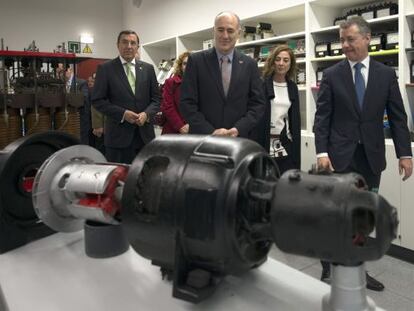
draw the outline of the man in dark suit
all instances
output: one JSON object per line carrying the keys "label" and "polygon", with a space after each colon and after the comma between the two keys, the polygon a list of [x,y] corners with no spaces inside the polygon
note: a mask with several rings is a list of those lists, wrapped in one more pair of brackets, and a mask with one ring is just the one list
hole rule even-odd
{"label": "man in dark suit", "polygon": [[[370,58],[368,51],[371,35],[369,24],[362,17],[356,17],[346,21],[340,25],[340,38],[346,59],[325,70],[320,87],[314,124],[315,140],[318,167],[327,170],[334,170],[339,173],[356,172],[364,177],[370,191],[378,191],[381,173],[386,167],[383,125],[384,110],[386,109],[390,125],[396,153],[399,160],[399,166],[400,174],[404,174],[403,180],[407,179],[412,174],[411,146],[406,114],[404,108],[396,76],[393,69]],[[384,285],[374,279],[367,274],[367,288],[379,291],[384,289]],[[329,263],[323,262],[322,281],[328,281],[330,276]]]}
{"label": "man in dark suit", "polygon": [[256,61],[242,54],[234,49],[241,30],[238,16],[230,12],[222,12],[216,16],[214,26],[214,37],[215,47],[208,50],[195,53],[189,56],[181,88],[180,110],[189,125],[189,134],[208,134],[248,138],[250,133],[264,112],[265,105],[262,86]]}
{"label": "man in dark suit", "polygon": [[73,66],[68,66],[64,69],[64,64],[59,63],[57,69],[58,75],[64,72],[64,77],[62,77],[65,82],[66,93],[81,93],[83,96],[83,106],[79,108],[80,126],[80,140],[81,144],[91,145],[92,136],[91,115],[91,107],[87,82],[85,80],[75,77],[74,73]]}
{"label": "man in dark suit", "polygon": [[133,30],[121,31],[118,36],[117,45],[119,52],[119,57],[100,65],[97,70],[95,83],[92,93],[92,103],[95,108],[106,116],[104,133],[105,154],[109,162],[131,163],[141,148],[155,137],[153,125],[148,123],[159,110],[160,97],[155,72],[153,66],[135,58],[139,47],[139,37]]}

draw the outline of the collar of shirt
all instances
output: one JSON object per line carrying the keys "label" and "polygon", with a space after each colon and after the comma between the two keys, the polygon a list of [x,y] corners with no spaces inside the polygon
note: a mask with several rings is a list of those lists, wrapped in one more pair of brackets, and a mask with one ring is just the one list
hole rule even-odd
{"label": "collar of shirt", "polygon": [[[125,63],[129,63],[121,56],[119,56],[120,60],[123,66]],[[128,62],[134,65],[135,67],[136,63],[136,61],[134,57],[131,62]]]}
{"label": "collar of shirt", "polygon": [[219,65],[221,61],[221,59],[223,56],[227,56],[231,64],[232,62],[232,61],[234,54],[234,48],[230,53],[226,54],[221,54],[216,48],[216,51],[218,59]]}
{"label": "collar of shirt", "polygon": [[[365,59],[360,62],[361,64],[362,62],[363,66],[361,69],[361,73],[364,78],[365,86],[366,87],[367,87],[369,71],[370,56],[368,55]],[[355,70],[354,65],[359,62],[356,62],[348,60],[349,63],[351,67],[352,76],[354,81],[355,81]]]}
{"label": "collar of shirt", "polygon": [[[368,73],[369,68],[370,56],[368,55],[365,59],[360,62],[361,63],[365,66],[364,67],[367,71]],[[349,60],[348,61],[349,63],[351,68],[354,69],[354,65],[359,62],[357,62]]]}

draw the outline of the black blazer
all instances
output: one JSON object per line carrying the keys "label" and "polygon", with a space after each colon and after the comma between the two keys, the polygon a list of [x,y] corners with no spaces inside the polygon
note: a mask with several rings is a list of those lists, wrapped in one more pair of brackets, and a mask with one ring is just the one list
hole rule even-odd
{"label": "black blazer", "polygon": [[[142,112],[146,112],[150,121],[159,110],[160,96],[157,82],[153,66],[142,61],[136,60],[136,73],[135,96],[129,84],[122,63],[118,57],[98,66],[96,76],[95,84],[92,93],[92,104],[97,110],[107,116],[105,123],[105,134],[104,138],[106,146],[114,148],[123,148],[127,147],[132,143],[136,126],[125,121],[121,123],[125,110],[130,110],[137,113]],[[138,127],[140,136],[145,144],[155,137],[154,129],[152,124],[146,123],[144,126]]]}
{"label": "black blazer", "polygon": [[[287,130],[286,123],[283,130],[282,130],[280,139],[282,144],[287,151],[292,160],[293,163],[297,169],[301,169],[301,129],[300,106],[298,88],[295,82],[287,79],[288,93],[291,104],[291,106],[288,111],[288,126],[292,137],[292,141],[289,140],[287,136]],[[261,120],[258,124],[254,131],[255,140],[263,146],[266,151],[270,152],[270,134],[271,112],[271,100],[275,98],[275,96],[272,77],[266,77],[263,82],[263,86],[266,102],[265,112]]]}
{"label": "black blazer", "polygon": [[264,100],[259,71],[257,67],[257,63],[249,57],[235,50],[232,63],[232,69],[231,80],[227,97],[225,96],[222,84],[222,80],[216,50],[213,48],[208,50],[195,53],[189,56],[181,87],[180,110],[184,118],[189,124],[191,134],[211,134],[215,129],[236,127],[239,132],[239,136],[248,138],[250,132],[255,126],[263,114],[264,110]]}
{"label": "black blazer", "polygon": [[316,152],[321,153],[327,152],[335,170],[341,171],[347,168],[351,161],[358,142],[363,144],[371,169],[376,175],[386,168],[383,123],[384,110],[387,110],[388,117],[397,157],[406,156],[411,156],[411,147],[409,131],[407,125],[407,120],[395,72],[392,68],[391,68],[370,58],[369,73],[362,111],[358,105],[351,68],[347,59],[325,70],[320,87],[314,125]]}

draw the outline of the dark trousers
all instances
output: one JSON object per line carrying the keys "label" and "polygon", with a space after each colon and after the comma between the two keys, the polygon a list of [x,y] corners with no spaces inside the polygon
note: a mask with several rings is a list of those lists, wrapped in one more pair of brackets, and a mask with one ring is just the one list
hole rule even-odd
{"label": "dark trousers", "polygon": [[105,146],[105,153],[106,159],[110,162],[118,163],[131,164],[135,158],[138,153],[143,147],[145,145],[139,134],[138,129],[135,132],[134,138],[130,146],[123,148],[116,148]]}
{"label": "dark trousers", "polygon": [[359,174],[364,177],[370,191],[377,192],[380,184],[381,174],[377,174],[373,173],[370,167],[364,148],[363,144],[358,144],[350,164],[344,171],[339,171],[336,173],[345,173],[354,172]]}
{"label": "dark trousers", "polygon": [[98,136],[93,135],[93,139],[92,141],[93,145],[92,146],[105,155],[104,137],[104,133],[101,137],[96,137]]}
{"label": "dark trousers", "polygon": [[[335,171],[338,173],[347,173],[354,172],[359,174],[364,177],[368,187],[368,191],[378,192],[379,186],[380,184],[381,174],[377,174],[373,173],[370,167],[364,148],[363,144],[358,144],[350,164],[345,170],[341,171]],[[324,271],[330,271],[330,262],[321,261],[322,267]]]}
{"label": "dark trousers", "polygon": [[278,158],[274,158],[277,164],[281,175],[288,170],[296,168],[290,156],[288,155],[289,156]]}

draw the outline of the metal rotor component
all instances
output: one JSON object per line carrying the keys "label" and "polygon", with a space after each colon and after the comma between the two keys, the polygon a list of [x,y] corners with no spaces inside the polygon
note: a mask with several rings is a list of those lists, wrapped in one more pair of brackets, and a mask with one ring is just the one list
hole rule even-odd
{"label": "metal rotor component", "polygon": [[0,215],[6,215],[21,226],[32,226],[39,221],[34,211],[31,198],[32,184],[37,171],[44,161],[55,152],[61,149],[78,143],[77,139],[65,133],[54,131],[27,136],[17,140],[10,144],[0,151]]}
{"label": "metal rotor component", "polygon": [[37,216],[34,210],[32,200],[32,191],[34,178],[39,168],[45,160],[58,150],[77,144],[80,141],[74,137],[62,132],[53,131],[25,136],[17,140],[10,144],[0,151],[0,253],[2,253],[23,245],[33,240],[52,234],[54,231],[42,223]]}
{"label": "metal rotor component", "polygon": [[[86,181],[84,181],[78,186],[74,186],[72,180],[69,184],[69,188],[75,191],[66,191],[65,187],[72,173],[79,173],[78,168],[82,166],[94,163],[105,163],[106,159],[100,152],[91,147],[83,145],[76,145],[57,152],[47,159],[39,169],[34,181],[32,198],[34,207],[37,214],[48,226],[58,231],[69,232],[81,230],[83,227],[84,219],[76,217],[77,213],[72,211],[77,209],[76,203],[73,210],[70,207],[71,200],[75,201],[77,193],[81,199],[82,194],[77,192]],[[103,186],[101,179],[95,185],[95,190],[100,190]],[[93,173],[88,171],[85,175],[89,181]],[[91,190],[90,185],[82,191],[87,191]],[[86,172],[91,166],[85,166]],[[105,168],[106,172],[111,169]]]}

